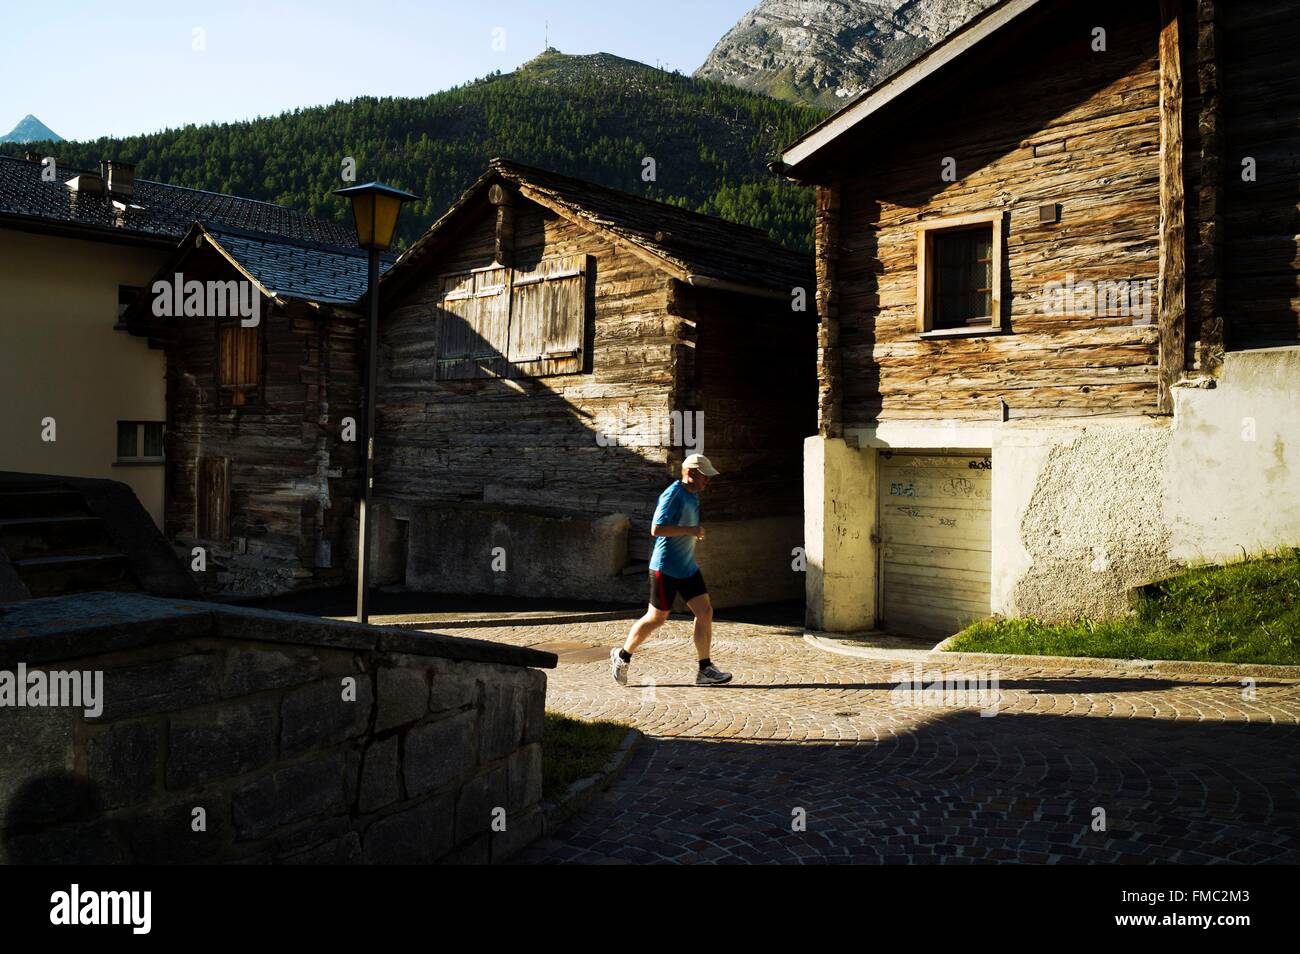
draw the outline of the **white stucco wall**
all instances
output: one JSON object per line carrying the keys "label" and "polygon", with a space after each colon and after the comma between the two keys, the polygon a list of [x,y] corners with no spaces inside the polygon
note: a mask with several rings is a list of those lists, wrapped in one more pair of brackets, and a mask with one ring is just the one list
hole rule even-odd
{"label": "white stucco wall", "polygon": [[868,628],[875,621],[876,548],[869,543],[876,519],[876,450],[988,450],[993,459],[991,610],[997,614],[1058,619],[1115,616],[1129,608],[1132,589],[1200,562],[1220,562],[1300,544],[1300,347],[1230,353],[1213,387],[1177,387],[1174,417],[1081,418],[973,424],[949,421],[895,423],[848,431],[847,442],[811,438],[805,448],[805,530],[810,559],[807,593],[809,623],[834,632]]}
{"label": "white stucco wall", "polygon": [[1172,537],[1171,554],[1182,562],[1221,561],[1280,547],[1300,545],[1300,347],[1228,353],[1216,388],[1208,390],[1183,388],[1175,391],[1175,428],[1166,478],[1166,504]]}
{"label": "white stucco wall", "polygon": [[[116,330],[119,285],[144,286],[166,256],[162,249],[131,247],[0,229],[0,452],[0,470],[113,479],[128,484],[159,526],[163,523],[163,465],[115,466],[117,421],[165,421],[165,360],[162,351],[151,350],[144,339]],[[42,419],[54,417],[56,441],[42,441]]]}

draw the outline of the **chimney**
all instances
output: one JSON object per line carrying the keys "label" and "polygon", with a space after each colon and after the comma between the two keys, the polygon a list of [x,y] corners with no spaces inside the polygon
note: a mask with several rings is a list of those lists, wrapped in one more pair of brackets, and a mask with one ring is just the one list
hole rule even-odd
{"label": "chimney", "polygon": [[102,195],[104,191],[104,183],[101,176],[90,173],[82,173],[66,181],[66,187],[72,192]]}
{"label": "chimney", "polygon": [[110,196],[126,200],[132,198],[134,191],[134,165],[116,160],[101,160],[101,175]]}

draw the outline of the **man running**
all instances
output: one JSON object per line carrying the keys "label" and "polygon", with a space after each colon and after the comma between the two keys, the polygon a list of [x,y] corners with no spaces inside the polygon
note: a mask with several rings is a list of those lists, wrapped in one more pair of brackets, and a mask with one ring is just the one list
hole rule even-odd
{"label": "man running", "polygon": [[706,456],[693,453],[683,461],[681,479],[672,483],[659,497],[651,532],[655,540],[649,571],[650,596],[647,612],[632,626],[623,647],[611,649],[611,669],[613,677],[620,685],[626,685],[632,655],[643,642],[666,622],[676,596],[680,594],[694,615],[694,642],[698,658],[697,685],[716,685],[729,682],[733,676],[715,667],[709,657],[711,643],[713,610],[701,572],[694,558],[695,541],[704,539],[705,532],[700,522],[699,494],[718,473]]}

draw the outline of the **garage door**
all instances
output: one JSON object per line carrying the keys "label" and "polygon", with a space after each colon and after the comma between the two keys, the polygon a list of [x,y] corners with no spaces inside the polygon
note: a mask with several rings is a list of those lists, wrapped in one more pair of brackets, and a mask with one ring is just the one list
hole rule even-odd
{"label": "garage door", "polygon": [[892,453],[882,453],[880,460],[881,613],[883,626],[892,633],[947,636],[990,612],[991,530],[990,516],[991,460],[988,456],[950,456]]}

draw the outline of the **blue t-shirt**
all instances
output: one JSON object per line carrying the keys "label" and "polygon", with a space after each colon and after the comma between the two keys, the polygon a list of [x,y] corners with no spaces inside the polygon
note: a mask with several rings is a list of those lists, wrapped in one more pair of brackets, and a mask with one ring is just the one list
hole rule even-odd
{"label": "blue t-shirt", "polygon": [[[695,536],[676,536],[672,537],[656,537],[649,567],[674,578],[686,578],[692,576],[700,570],[694,559]],[[698,494],[687,490],[680,480],[674,482],[660,495],[653,520],[653,524],[692,527],[700,525],[700,507]]]}

